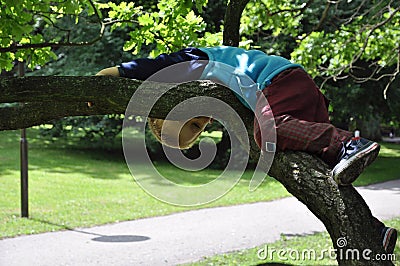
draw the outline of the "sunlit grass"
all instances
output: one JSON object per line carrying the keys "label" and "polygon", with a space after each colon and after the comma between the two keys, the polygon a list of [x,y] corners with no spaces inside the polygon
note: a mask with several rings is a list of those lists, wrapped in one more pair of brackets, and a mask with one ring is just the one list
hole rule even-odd
{"label": "sunlit grass", "polygon": [[[262,185],[254,192],[249,192],[248,186],[252,175],[252,171],[246,171],[236,186],[223,197],[212,203],[192,208],[174,206],[158,201],[141,189],[132,177],[126,164],[121,150],[106,152],[80,147],[69,141],[49,141],[37,137],[37,130],[31,128],[28,132],[29,148],[29,191],[30,219],[20,219],[19,131],[0,132],[0,238],[11,236],[95,225],[162,215],[199,208],[231,205],[278,199],[290,195],[282,185],[271,177],[267,177]],[[389,145],[383,144],[381,156],[359,179],[356,184],[365,184],[400,178],[400,145]],[[197,185],[209,182],[217,177],[221,171],[209,169],[196,173],[180,170],[167,163],[156,163],[157,168],[162,172],[169,175],[172,180],[188,185]]]}
{"label": "sunlit grass", "polygon": [[355,186],[361,186],[396,179],[400,179],[400,145],[391,143],[381,143],[381,149],[378,157],[375,162],[366,169],[354,183]]}
{"label": "sunlit grass", "polygon": [[[115,151],[110,153],[94,150],[76,149],[69,149],[67,143],[48,142],[36,137],[36,130],[28,130],[29,146],[29,189],[30,219],[20,218],[20,183],[19,160],[19,131],[0,132],[0,238],[11,236],[102,224],[154,216],[164,215],[175,212],[185,211],[193,208],[174,206],[158,201],[141,189],[135,182],[129,171],[121,151]],[[271,178],[267,178],[263,185],[256,192],[248,192],[248,181],[251,177],[251,172],[247,172],[238,184],[227,195],[212,203],[195,208],[227,205],[270,200],[284,197],[289,195],[281,184]],[[168,172],[178,180],[191,180],[186,171],[175,171],[172,165],[163,163],[157,164],[161,171]],[[198,174],[198,179],[210,180],[219,175],[220,171],[210,169]]]}

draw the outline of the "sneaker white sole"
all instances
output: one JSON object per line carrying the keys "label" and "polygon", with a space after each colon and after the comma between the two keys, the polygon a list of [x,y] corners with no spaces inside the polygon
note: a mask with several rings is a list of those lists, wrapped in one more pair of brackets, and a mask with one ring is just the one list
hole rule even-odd
{"label": "sneaker white sole", "polygon": [[340,164],[336,165],[332,172],[332,176],[336,182],[340,185],[349,185],[354,182],[367,166],[368,166],[375,160],[379,153],[380,148],[379,144],[375,142],[370,142],[372,143],[354,156]]}

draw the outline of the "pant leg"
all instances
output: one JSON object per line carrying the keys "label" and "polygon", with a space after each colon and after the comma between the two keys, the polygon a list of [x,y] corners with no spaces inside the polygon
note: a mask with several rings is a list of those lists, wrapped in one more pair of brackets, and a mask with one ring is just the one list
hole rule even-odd
{"label": "pant leg", "polygon": [[383,228],[385,227],[385,224],[375,217],[373,217],[373,223],[376,229],[379,233],[381,233]]}
{"label": "pant leg", "polygon": [[331,167],[337,163],[337,158],[343,142],[351,138],[353,134],[347,131],[335,128],[330,122],[327,108],[328,102],[310,76],[301,69],[293,69],[277,76],[268,87],[262,91],[268,102],[267,104],[260,94],[255,111],[254,136],[256,141],[260,148],[264,148],[265,139],[268,139],[267,135],[275,133],[271,131],[271,116],[275,124],[277,150],[283,151],[288,150],[303,151],[317,155],[327,163]]}
{"label": "pant leg", "polygon": [[337,164],[338,160],[338,155],[342,147],[342,143],[351,138],[353,134],[350,132],[335,128],[332,124],[326,123],[311,122],[294,118],[288,115],[283,115],[275,118],[277,141],[277,149],[281,151],[289,150],[304,151],[318,156],[331,167]]}

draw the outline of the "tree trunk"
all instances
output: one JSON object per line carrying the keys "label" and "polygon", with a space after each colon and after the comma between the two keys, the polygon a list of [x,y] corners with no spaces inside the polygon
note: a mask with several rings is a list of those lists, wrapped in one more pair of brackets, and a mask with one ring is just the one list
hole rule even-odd
{"label": "tree trunk", "polygon": [[[330,170],[324,162],[317,158],[308,154],[300,152],[277,152],[269,174],[283,184],[287,190],[307,206],[324,224],[331,237],[335,248],[340,248],[337,243],[338,239],[345,239],[347,243],[342,250],[338,249],[337,258],[340,265],[393,265],[388,261],[366,261],[361,256],[362,252],[367,250],[368,256],[372,258],[376,254],[385,254],[379,235],[373,225],[373,217],[369,208],[357,191],[351,186],[343,187],[336,184],[330,175]],[[50,120],[67,116],[108,114],[115,113],[124,113],[132,95],[142,83],[139,81],[122,78],[100,76],[90,77],[67,77],[53,76],[46,77],[4,78],[0,79],[0,103],[12,103],[23,102],[25,105],[5,106],[0,104],[0,130],[7,130],[27,127],[44,123]],[[198,96],[207,96],[221,100],[229,104],[238,113],[246,127],[251,146],[249,153],[253,158],[258,158],[259,150],[253,139],[253,114],[239,102],[230,90],[209,81],[195,81],[179,85],[159,99],[150,112],[150,117],[165,118],[171,109],[183,100]],[[146,102],[134,102],[131,112],[140,115],[145,115],[143,110],[147,110]],[[155,82],[152,88],[143,89],[143,94],[151,99],[157,91],[156,87],[163,85]],[[346,259],[345,252],[359,250],[360,260]],[[93,107],[88,107],[87,101],[93,102]]]}
{"label": "tree trunk", "polygon": [[382,140],[381,129],[380,124],[381,126],[381,120],[378,116],[370,115],[371,116],[364,118],[366,119],[361,119],[357,118],[356,121],[355,129],[359,129],[362,133],[364,137],[371,140],[380,141]]}
{"label": "tree trunk", "polygon": [[242,13],[249,0],[230,0],[227,6],[224,19],[223,43],[224,45],[231,46],[238,46],[240,41],[239,29],[240,25],[240,21]]}

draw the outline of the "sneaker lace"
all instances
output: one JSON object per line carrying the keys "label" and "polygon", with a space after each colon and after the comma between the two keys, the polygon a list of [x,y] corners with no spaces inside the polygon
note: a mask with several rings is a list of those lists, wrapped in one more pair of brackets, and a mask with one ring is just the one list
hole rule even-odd
{"label": "sneaker lace", "polygon": [[355,151],[357,147],[357,143],[358,141],[354,139],[352,139],[346,142],[342,142],[342,148],[340,152],[338,157],[340,162],[341,159],[347,158],[350,155]]}

